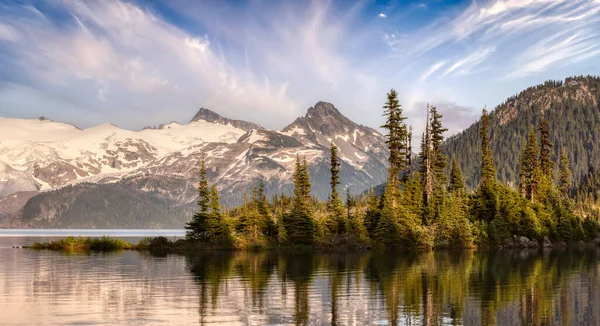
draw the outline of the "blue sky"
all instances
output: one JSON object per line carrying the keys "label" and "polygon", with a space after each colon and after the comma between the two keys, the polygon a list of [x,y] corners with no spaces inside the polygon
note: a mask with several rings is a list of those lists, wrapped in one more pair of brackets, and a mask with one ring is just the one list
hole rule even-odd
{"label": "blue sky", "polygon": [[583,74],[600,74],[600,0],[387,1],[197,1],[193,0],[9,1],[0,3],[0,116],[32,118],[42,116],[87,127],[107,121],[131,130],[172,121],[187,122],[200,106],[209,108],[227,117],[257,122],[268,128],[282,128],[320,100],[331,102],[353,121],[372,127],[382,125],[381,111],[386,92],[393,87],[399,91],[401,104],[418,134],[422,128],[424,108],[428,102],[439,107],[452,134],[475,121],[484,105],[492,108],[520,90],[547,80]]}

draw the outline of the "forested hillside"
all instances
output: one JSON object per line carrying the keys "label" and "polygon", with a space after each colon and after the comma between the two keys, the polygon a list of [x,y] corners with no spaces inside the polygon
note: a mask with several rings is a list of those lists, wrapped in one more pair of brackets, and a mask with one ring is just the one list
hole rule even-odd
{"label": "forested hillside", "polygon": [[[600,77],[587,76],[568,78],[564,81],[549,81],[543,84],[526,89],[517,95],[509,98],[490,112],[490,145],[494,154],[499,180],[513,185],[518,178],[519,162],[522,147],[531,126],[538,127],[542,118],[549,121],[551,133],[551,141],[554,145],[551,154],[557,160],[562,149],[566,150],[573,174],[573,180],[576,185],[592,170],[600,167]],[[474,158],[480,156],[479,129],[481,123],[477,122],[462,132],[447,139],[444,145],[450,158],[454,157],[464,172],[467,186],[473,189],[479,184],[480,162]]]}

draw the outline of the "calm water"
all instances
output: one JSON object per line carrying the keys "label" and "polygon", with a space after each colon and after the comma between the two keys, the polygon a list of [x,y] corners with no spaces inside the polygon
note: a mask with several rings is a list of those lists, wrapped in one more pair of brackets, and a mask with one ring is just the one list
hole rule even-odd
{"label": "calm water", "polygon": [[205,253],[190,257],[171,255],[157,257],[141,252],[122,252],[106,254],[70,254],[9,248],[41,240],[34,237],[0,237],[0,325],[71,324],[139,325],[154,324],[183,325],[197,324],[258,325],[304,324],[375,325],[600,325],[600,252],[595,250],[536,252],[515,251],[489,254],[476,252],[408,254],[307,254],[283,255],[272,253]]}

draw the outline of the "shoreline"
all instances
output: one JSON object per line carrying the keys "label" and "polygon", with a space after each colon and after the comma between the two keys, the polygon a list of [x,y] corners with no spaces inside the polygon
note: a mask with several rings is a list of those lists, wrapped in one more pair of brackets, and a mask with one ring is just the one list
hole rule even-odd
{"label": "shoreline", "polygon": [[391,247],[374,247],[368,244],[350,243],[331,245],[320,244],[308,245],[286,245],[270,243],[251,244],[243,246],[228,244],[221,245],[204,243],[183,239],[173,241],[163,236],[155,237],[147,237],[135,244],[119,239],[104,236],[102,237],[67,237],[54,241],[42,243],[36,243],[28,246],[12,247],[35,250],[44,250],[74,252],[106,252],[126,250],[139,251],[147,251],[162,254],[180,254],[184,255],[196,252],[219,251],[275,252],[407,252],[411,253],[447,251],[505,251],[520,250],[543,251],[556,249],[587,248],[598,248],[599,244],[597,240],[589,242],[575,242],[569,243],[559,242],[549,245],[540,245],[535,241],[531,241],[525,245],[488,246],[484,245],[467,248],[454,248],[450,247],[436,248],[422,248],[397,246]]}

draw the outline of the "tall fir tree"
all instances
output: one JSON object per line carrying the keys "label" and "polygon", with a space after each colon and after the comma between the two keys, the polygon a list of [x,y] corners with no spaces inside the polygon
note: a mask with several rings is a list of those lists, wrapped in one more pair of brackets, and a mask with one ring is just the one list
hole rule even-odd
{"label": "tall fir tree", "polygon": [[306,159],[302,159],[297,155],[295,166],[296,170],[294,174],[294,198],[292,211],[288,214],[284,215],[283,221],[285,232],[285,240],[292,244],[312,244],[315,236],[315,226],[313,214],[311,208],[311,203],[310,190],[311,186]]}
{"label": "tall fir tree", "polygon": [[408,129],[406,143],[407,141],[406,159],[406,163],[408,171],[407,175],[411,173],[412,163],[412,143],[413,129],[411,124]]}
{"label": "tall fir tree", "polygon": [[364,225],[370,238],[372,239],[374,238],[375,230],[379,222],[380,215],[381,209],[381,204],[380,200],[376,194],[374,189],[375,188],[371,187],[368,192],[367,197],[367,208],[364,217]]}
{"label": "tall fir tree", "polygon": [[523,198],[527,198],[528,188],[528,164],[527,149],[528,147],[525,141],[522,146],[520,157],[518,181],[519,183],[519,193]]}
{"label": "tall fir tree", "polygon": [[346,219],[344,216],[344,210],[342,202],[337,189],[339,183],[339,176],[341,164],[340,165],[338,154],[339,150],[335,144],[331,141],[330,148],[330,166],[331,178],[330,182],[331,190],[328,206],[330,215],[329,222],[330,220],[329,227],[331,232],[335,234],[340,234],[344,233],[346,224]]}
{"label": "tall fir tree", "polygon": [[550,139],[550,125],[547,119],[542,119],[539,127],[540,135],[540,151],[539,158],[541,173],[545,176],[547,176],[551,178],[554,170],[555,164],[552,159],[552,155],[553,145]]}
{"label": "tall fir tree", "polygon": [[533,127],[531,127],[529,131],[528,139],[527,144],[527,148],[525,153],[526,167],[526,188],[527,198],[532,201],[536,200],[537,190],[539,182],[539,165],[538,156],[537,138]]}
{"label": "tall fir tree", "polygon": [[209,228],[208,223],[209,215],[210,191],[206,175],[205,160],[203,156],[200,163],[199,183],[198,188],[198,202],[197,200],[198,209],[193,216],[191,221],[184,226],[188,230],[186,233],[186,238],[194,240],[207,240],[209,237]]}
{"label": "tall fir tree", "polygon": [[572,174],[570,170],[570,165],[568,157],[566,153],[563,148],[560,159],[559,187],[559,189],[562,195],[566,197],[568,194],[571,184],[571,178]]}
{"label": "tall fir tree", "polygon": [[386,123],[381,127],[388,131],[386,138],[386,142],[390,151],[389,162],[389,173],[393,179],[399,180],[401,174],[407,167],[407,151],[408,147],[407,142],[407,128],[405,123],[406,117],[403,116],[403,111],[401,105],[399,104],[397,92],[392,88],[387,95],[387,100],[384,106],[384,115],[386,118]]}
{"label": "tall fir tree", "polygon": [[443,127],[441,120],[443,116],[439,114],[436,107],[432,105],[431,110],[431,121],[430,126],[431,140],[432,162],[431,166],[433,174],[435,191],[439,196],[443,192],[442,189],[446,188],[447,179],[446,175],[447,157],[443,152],[442,147],[442,143],[444,139],[444,133],[449,130]]}
{"label": "tall fir tree", "polygon": [[449,184],[448,189],[451,192],[458,193],[460,194],[464,192],[464,189],[465,185],[461,170],[455,158],[455,157],[452,158],[451,169],[450,180]]}
{"label": "tall fir tree", "polygon": [[489,146],[489,132],[490,134],[489,127],[490,129],[489,115],[486,109],[483,109],[482,114],[480,121],[480,128],[481,150],[482,154],[481,173],[481,183],[483,187],[492,187],[496,185],[497,181],[496,169],[494,163],[493,154]]}
{"label": "tall fir tree", "polygon": [[421,145],[421,149],[419,155],[420,163],[420,170],[422,179],[423,191],[423,200],[426,207],[433,192],[433,177],[431,151],[431,130],[430,107],[428,104],[427,107],[426,122],[425,131],[422,136]]}
{"label": "tall fir tree", "polygon": [[477,190],[476,195],[473,199],[472,211],[474,216],[479,220],[489,223],[495,218],[498,210],[498,197],[496,169],[494,163],[493,154],[489,146],[489,132],[490,125],[489,116],[487,110],[483,108],[480,123],[480,128],[481,150],[482,155],[481,160],[481,181]]}

